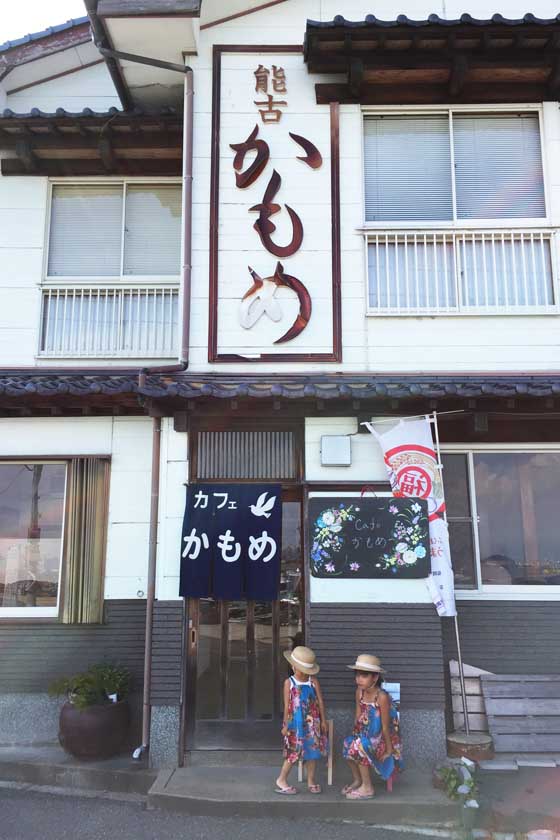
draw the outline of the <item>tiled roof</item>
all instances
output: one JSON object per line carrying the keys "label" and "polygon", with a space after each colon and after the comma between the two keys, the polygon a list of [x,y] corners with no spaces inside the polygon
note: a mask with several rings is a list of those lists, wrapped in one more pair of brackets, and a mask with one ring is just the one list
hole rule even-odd
{"label": "tiled roof", "polygon": [[531,13],[525,14],[522,18],[510,19],[506,18],[500,14],[494,14],[490,19],[476,19],[469,14],[465,13],[457,19],[445,19],[436,14],[431,14],[427,19],[419,20],[414,20],[405,15],[400,15],[394,20],[388,21],[379,19],[374,15],[367,15],[363,21],[349,21],[342,15],[336,15],[332,21],[323,21],[307,20],[307,28],[325,29],[339,27],[356,28],[377,27],[392,28],[404,26],[417,27],[423,27],[437,25],[444,27],[451,27],[461,25],[483,26],[487,27],[491,25],[517,26],[530,24],[546,26],[560,22],[560,13],[552,18],[545,19],[539,18]]}
{"label": "tiled roof", "polygon": [[500,397],[506,398],[535,397],[540,398],[560,396],[560,375],[508,376],[473,375],[467,376],[456,375],[436,376],[412,375],[375,376],[341,375],[267,377],[263,375],[231,377],[187,374],[169,375],[149,375],[143,388],[138,386],[138,378],[134,373],[114,374],[106,373],[43,373],[0,373],[0,398],[112,395],[140,395],[157,399],[174,398],[190,399],[205,398],[227,399],[242,398],[271,399],[320,399],[324,400],[341,399],[363,400],[380,399],[430,399]]}
{"label": "tiled roof", "polygon": [[86,107],[78,112],[72,112],[62,108],[58,108],[53,112],[44,112],[37,108],[32,108],[30,112],[16,113],[11,109],[7,108],[2,111],[0,115],[0,119],[12,119],[17,120],[34,118],[49,119],[57,119],[98,118],[100,119],[117,116],[127,119],[147,116],[145,117],[173,116],[179,113],[177,109],[171,106],[168,106],[157,109],[146,109],[137,107],[132,110],[122,111],[115,107],[111,107],[106,111],[98,112]]}
{"label": "tiled roof", "polygon": [[53,35],[80,25],[86,24],[89,20],[87,16],[75,19],[71,19],[64,23],[50,27],[40,31],[28,34],[18,39],[10,40],[0,44],[0,53],[41,39]]}

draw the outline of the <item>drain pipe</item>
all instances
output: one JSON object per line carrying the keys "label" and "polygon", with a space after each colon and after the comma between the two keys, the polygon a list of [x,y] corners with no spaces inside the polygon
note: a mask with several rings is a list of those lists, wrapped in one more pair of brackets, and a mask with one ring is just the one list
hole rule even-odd
{"label": "drain pipe", "polygon": [[[124,110],[129,110],[133,107],[130,94],[124,81],[115,56],[102,53],[106,59],[106,65],[111,77]],[[108,37],[101,19],[97,15],[97,10],[98,0],[84,0],[86,11],[90,21],[92,36],[95,44],[101,52],[104,45],[109,43]]]}
{"label": "drain pipe", "polygon": [[149,537],[149,547],[147,587],[143,690],[142,733],[142,745],[134,750],[132,757],[137,760],[149,754],[151,723],[152,646],[153,632],[153,620],[155,596],[158,530],[160,472],[161,442],[161,416],[153,416],[152,443],[151,490]]}
{"label": "drain pipe", "polygon": [[182,292],[181,315],[181,343],[178,361],[176,365],[159,366],[144,368],[139,372],[139,387],[143,387],[146,382],[146,377],[151,373],[169,373],[185,371],[188,367],[189,361],[190,329],[191,289],[192,275],[192,218],[193,196],[193,143],[194,81],[192,68],[185,66],[184,105],[183,149],[183,180],[182,211],[183,220],[182,251],[182,281],[181,286]]}
{"label": "drain pipe", "polygon": [[145,386],[147,376],[152,373],[167,373],[182,372],[188,368],[189,360],[192,259],[193,151],[194,97],[194,74],[191,66],[185,66],[148,57],[110,49],[96,40],[96,45],[99,51],[105,58],[113,60],[118,59],[147,65],[184,74],[183,149],[183,184],[182,207],[183,226],[182,245],[182,277],[181,288],[182,294],[181,317],[181,346],[177,364],[141,368],[138,383],[140,388]]}
{"label": "drain pipe", "polygon": [[[99,50],[106,58],[130,61],[180,72],[184,75],[183,154],[183,184],[182,207],[183,228],[182,245],[182,279],[181,344],[178,362],[173,365],[142,368],[138,375],[139,388],[145,387],[147,375],[151,373],[172,373],[186,370],[189,362],[191,280],[192,270],[192,209],[193,153],[194,79],[193,68],[109,49],[99,43],[95,43]],[[152,411],[153,418],[149,547],[145,636],[142,735],[142,744],[133,751],[132,757],[137,760],[149,756],[152,706],[151,701],[153,621],[156,582],[161,445],[161,416],[154,416],[156,412]]]}

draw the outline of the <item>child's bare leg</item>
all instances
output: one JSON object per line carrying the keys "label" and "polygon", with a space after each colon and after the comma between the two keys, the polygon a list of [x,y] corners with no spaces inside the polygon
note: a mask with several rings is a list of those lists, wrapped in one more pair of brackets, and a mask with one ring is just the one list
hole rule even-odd
{"label": "child's bare leg", "polygon": [[284,760],[281,769],[279,776],[276,781],[277,787],[284,788],[289,786],[288,780],[288,776],[292,767],[292,765],[288,760]]}
{"label": "child's bare leg", "polygon": [[349,790],[359,788],[362,783],[361,777],[357,762],[347,758],[347,763],[351,771],[352,775],[352,782],[346,786],[345,790]]}
{"label": "child's bare leg", "polygon": [[369,795],[374,793],[373,785],[371,779],[370,770],[368,766],[358,765],[358,769],[360,774],[361,784],[357,791],[362,794],[367,794]]}
{"label": "child's bare leg", "polygon": [[349,767],[351,771],[352,777],[352,782],[348,783],[341,790],[342,795],[348,795],[350,792],[360,788],[362,784],[360,772],[359,771],[357,762],[353,760],[348,758],[346,760]]}
{"label": "child's bare leg", "polygon": [[307,780],[308,788],[312,788],[316,784],[315,780],[316,768],[316,760],[306,760]]}

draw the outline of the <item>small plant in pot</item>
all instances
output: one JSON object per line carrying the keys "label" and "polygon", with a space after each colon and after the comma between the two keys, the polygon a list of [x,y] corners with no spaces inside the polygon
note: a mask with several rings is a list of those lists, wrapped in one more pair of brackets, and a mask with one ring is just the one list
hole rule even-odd
{"label": "small plant in pot", "polygon": [[434,773],[434,785],[446,792],[449,798],[457,802],[459,809],[459,818],[464,838],[471,838],[476,815],[479,805],[477,800],[478,788],[476,777],[476,763],[463,756],[458,763],[450,763],[439,766]]}
{"label": "small plant in pot", "polygon": [[130,689],[130,675],[128,670],[117,665],[103,663],[92,666],[83,672],[56,680],[49,687],[49,695],[66,695],[66,700],[61,709],[59,725],[59,741],[64,750],[73,756],[84,759],[96,759],[112,757],[122,751],[126,744],[129,726],[129,707],[127,699]]}

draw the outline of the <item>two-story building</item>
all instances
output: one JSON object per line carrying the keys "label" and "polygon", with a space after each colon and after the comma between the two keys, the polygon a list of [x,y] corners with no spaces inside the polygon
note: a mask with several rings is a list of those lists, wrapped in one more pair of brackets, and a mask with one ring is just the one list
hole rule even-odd
{"label": "two-story building", "polygon": [[[327,706],[339,722],[351,714],[353,690],[346,666],[364,649],[377,653],[401,688],[402,729],[410,763],[443,755],[446,729],[453,726],[447,663],[456,656],[452,620],[438,618],[423,580],[340,579],[312,575],[309,507],[314,498],[390,491],[381,451],[361,422],[438,412],[464,662],[497,673],[558,673],[560,551],[556,509],[560,486],[560,289],[558,284],[560,208],[560,17],[548,0],[538,0],[530,13],[511,0],[489,19],[478,0],[429,5],[422,0],[404,0],[396,17],[394,4],[326,0],[203,0],[85,0],[88,17],[0,46],[0,699],[0,743],[55,740],[58,705],[45,695],[50,679],[103,659],[122,662],[135,674],[137,742],[149,743],[153,762],[182,761],[186,749],[260,749],[277,744],[282,652],[299,632],[318,654]],[[185,483],[282,485],[282,559],[280,599],[271,603],[179,598]],[[343,458],[327,454],[331,436],[350,440]]]}

